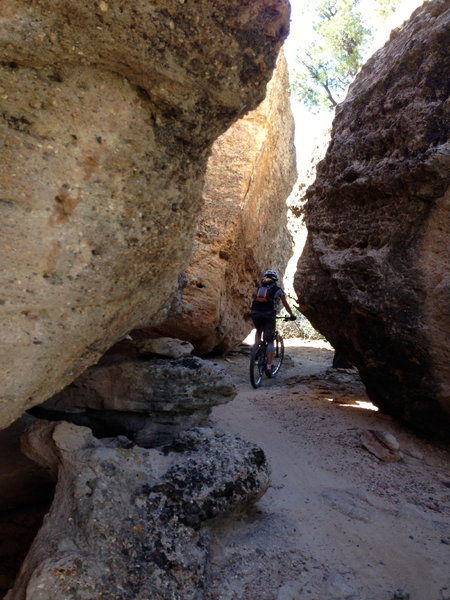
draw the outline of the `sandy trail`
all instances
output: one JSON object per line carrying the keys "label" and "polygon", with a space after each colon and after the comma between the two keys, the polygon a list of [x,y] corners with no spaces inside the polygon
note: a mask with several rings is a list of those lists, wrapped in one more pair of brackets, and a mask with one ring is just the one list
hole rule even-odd
{"label": "sandy trail", "polygon": [[[233,375],[238,388],[238,395],[232,403],[214,409],[210,423],[262,446],[272,467],[272,485],[257,504],[235,521],[219,523],[213,529],[212,567],[209,600],[341,600],[392,600],[396,589],[408,591],[410,600],[448,600],[450,596],[450,463],[447,448],[418,438],[387,416],[360,407],[370,405],[356,372],[341,372],[331,369],[332,351],[324,345],[316,346],[292,339],[283,369],[274,380],[265,380],[261,389],[253,390],[248,381],[248,356],[239,352],[218,361]],[[395,435],[405,454],[399,463],[383,463],[360,446],[360,434],[367,429],[381,429]]]}

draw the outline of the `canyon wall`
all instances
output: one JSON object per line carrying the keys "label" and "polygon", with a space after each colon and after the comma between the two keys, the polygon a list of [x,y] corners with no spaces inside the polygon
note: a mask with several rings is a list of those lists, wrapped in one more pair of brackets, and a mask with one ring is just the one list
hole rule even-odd
{"label": "canyon wall", "polygon": [[350,88],[347,98],[337,109],[329,149],[319,166],[316,180],[309,190],[306,217],[309,235],[296,275],[295,286],[302,311],[325,336],[357,366],[373,402],[385,411],[402,419],[420,431],[437,434],[448,431],[450,408],[450,246],[450,196],[449,107],[450,61],[447,44],[450,37],[450,11],[446,2],[434,0],[424,4],[365,65]]}
{"label": "canyon wall", "polygon": [[296,180],[294,137],[294,123],[289,101],[289,80],[285,58],[280,55],[275,73],[268,86],[266,99],[253,111],[237,122],[215,142],[208,163],[203,194],[204,204],[196,234],[192,258],[186,271],[186,283],[182,296],[182,312],[157,328],[136,334],[162,334],[189,340],[200,355],[215,350],[223,352],[233,348],[246,337],[253,327],[249,315],[249,308],[257,280],[266,268],[275,268],[282,274],[292,253],[292,240],[287,228],[287,212],[286,201]]}
{"label": "canyon wall", "polygon": [[2,395],[0,402],[0,426],[4,426],[69,383],[131,329],[164,321],[167,315],[169,299],[190,256],[195,229],[202,204],[203,177],[212,142],[236,120],[261,103],[289,26],[288,0],[216,0],[213,4],[165,0],[137,3],[54,0],[4,0],[0,28],[0,123],[2,146],[0,212],[1,225],[0,316]]}

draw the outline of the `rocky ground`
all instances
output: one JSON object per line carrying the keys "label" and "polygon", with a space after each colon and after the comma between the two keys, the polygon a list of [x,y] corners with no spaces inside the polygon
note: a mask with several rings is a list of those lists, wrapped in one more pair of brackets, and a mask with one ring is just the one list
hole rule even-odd
{"label": "rocky ground", "polygon": [[[288,339],[284,366],[274,380],[264,380],[261,389],[253,390],[248,379],[248,346],[218,361],[232,374],[239,390],[236,399],[230,403],[213,409],[211,423],[259,444],[267,454],[272,468],[272,486],[256,505],[233,522],[227,521],[214,526],[209,600],[388,600],[406,598],[413,600],[448,600],[450,596],[450,465],[448,448],[417,437],[391,418],[376,411],[369,401],[356,371],[340,371],[330,368],[333,354],[326,344]],[[361,435],[368,430],[381,430],[395,436],[403,456],[399,462],[383,462],[361,446]]]}
{"label": "rocky ground", "polygon": [[[265,495],[247,511],[212,526],[210,570],[206,600],[450,600],[450,465],[448,447],[419,438],[391,418],[376,411],[369,401],[356,371],[331,369],[333,353],[327,344],[294,339],[286,342],[286,356],[282,369],[274,380],[265,379],[261,388],[253,390],[248,379],[250,346],[245,344],[225,358],[212,359],[227,370],[238,388],[238,394],[232,402],[214,408],[208,423],[257,444],[264,449],[272,469],[272,483]],[[40,483],[39,509],[19,508],[3,514],[0,523],[0,599],[6,592],[31,540],[47,509],[52,490]],[[398,462],[383,462],[361,445],[361,438],[370,430],[382,431],[395,437],[400,446],[401,458]],[[34,463],[10,465],[21,457],[11,440],[3,435],[0,456],[4,471],[26,471],[28,477],[40,477]],[[0,488],[0,500],[4,506],[14,506],[13,495],[18,493],[5,478]]]}

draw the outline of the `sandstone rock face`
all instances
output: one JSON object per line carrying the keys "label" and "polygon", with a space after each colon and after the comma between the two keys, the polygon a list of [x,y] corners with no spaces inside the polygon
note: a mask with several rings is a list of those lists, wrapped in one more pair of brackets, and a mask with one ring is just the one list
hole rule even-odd
{"label": "sandstone rock face", "polygon": [[34,541],[13,589],[6,596],[7,600],[59,600],[70,597],[74,600],[145,600],[151,598],[179,598],[185,600],[199,600],[204,597],[208,554],[208,535],[202,525],[213,518],[221,517],[257,499],[269,486],[269,471],[264,454],[259,447],[211,429],[199,429],[184,433],[174,445],[156,449],[108,447],[92,437],[88,429],[66,423],[54,424],[39,422],[33,427],[24,443],[26,453],[58,478],[54,501],[41,529]]}
{"label": "sandstone rock face", "polygon": [[183,291],[182,314],[171,318],[161,326],[151,331],[183,338],[193,343],[196,352],[201,354],[215,350],[223,352],[235,347],[253,329],[249,316],[249,308],[256,283],[265,269],[274,268],[283,273],[292,252],[291,237],[287,229],[287,213],[286,200],[292,189],[296,178],[293,119],[288,96],[288,74],[285,59],[281,54],[274,76],[269,84],[266,98],[258,108],[236,123],[215,142],[208,164],[203,195],[205,200],[195,240],[193,255],[186,273],[187,284]]}
{"label": "sandstone rock face", "polygon": [[89,368],[70,385],[38,407],[31,409],[31,415],[50,420],[65,420],[80,425],[89,426],[97,437],[107,437],[113,435],[125,435],[140,445],[146,447],[156,446],[172,438],[181,431],[202,424],[209,415],[212,407],[232,400],[237,392],[231,378],[223,369],[211,362],[193,356],[172,360],[159,359],[147,360],[128,360],[93,366]]}
{"label": "sandstone rock face", "polygon": [[347,99],[337,110],[332,133],[332,140],[325,159],[319,166],[316,183],[309,189],[307,211],[308,241],[299,263],[295,284],[302,311],[325,336],[357,365],[372,400],[376,405],[423,431],[434,433],[447,429],[450,415],[450,302],[450,206],[449,93],[450,71],[448,44],[450,33],[450,11],[446,2],[433,0],[417,10],[407,24],[392,35],[390,41],[368,61],[350,89]]}
{"label": "sandstone rock face", "polygon": [[3,0],[0,28],[1,180],[0,215],[2,226],[0,278],[1,368],[3,372],[0,426],[5,426],[31,405],[38,404],[69,383],[125,333],[136,327],[160,322],[166,318],[169,298],[190,255],[193,236],[202,202],[203,177],[211,144],[232,122],[261,102],[288,28],[289,8],[288,0],[261,0],[252,3],[235,0],[196,3],[167,0],[129,3],[113,0],[102,2],[59,0]]}

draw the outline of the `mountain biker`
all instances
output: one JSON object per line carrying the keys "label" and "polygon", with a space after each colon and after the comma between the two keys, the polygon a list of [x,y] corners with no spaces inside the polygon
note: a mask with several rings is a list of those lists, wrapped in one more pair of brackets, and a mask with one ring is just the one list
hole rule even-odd
{"label": "mountain biker", "polygon": [[251,316],[256,329],[255,340],[255,346],[259,344],[262,334],[267,344],[267,363],[265,373],[268,378],[272,376],[272,367],[276,321],[277,306],[280,300],[290,316],[290,320],[296,320],[296,319],[287,301],[285,293],[282,288],[277,285],[278,277],[277,271],[269,269],[265,271],[260,284],[253,296],[253,301],[251,307]]}

